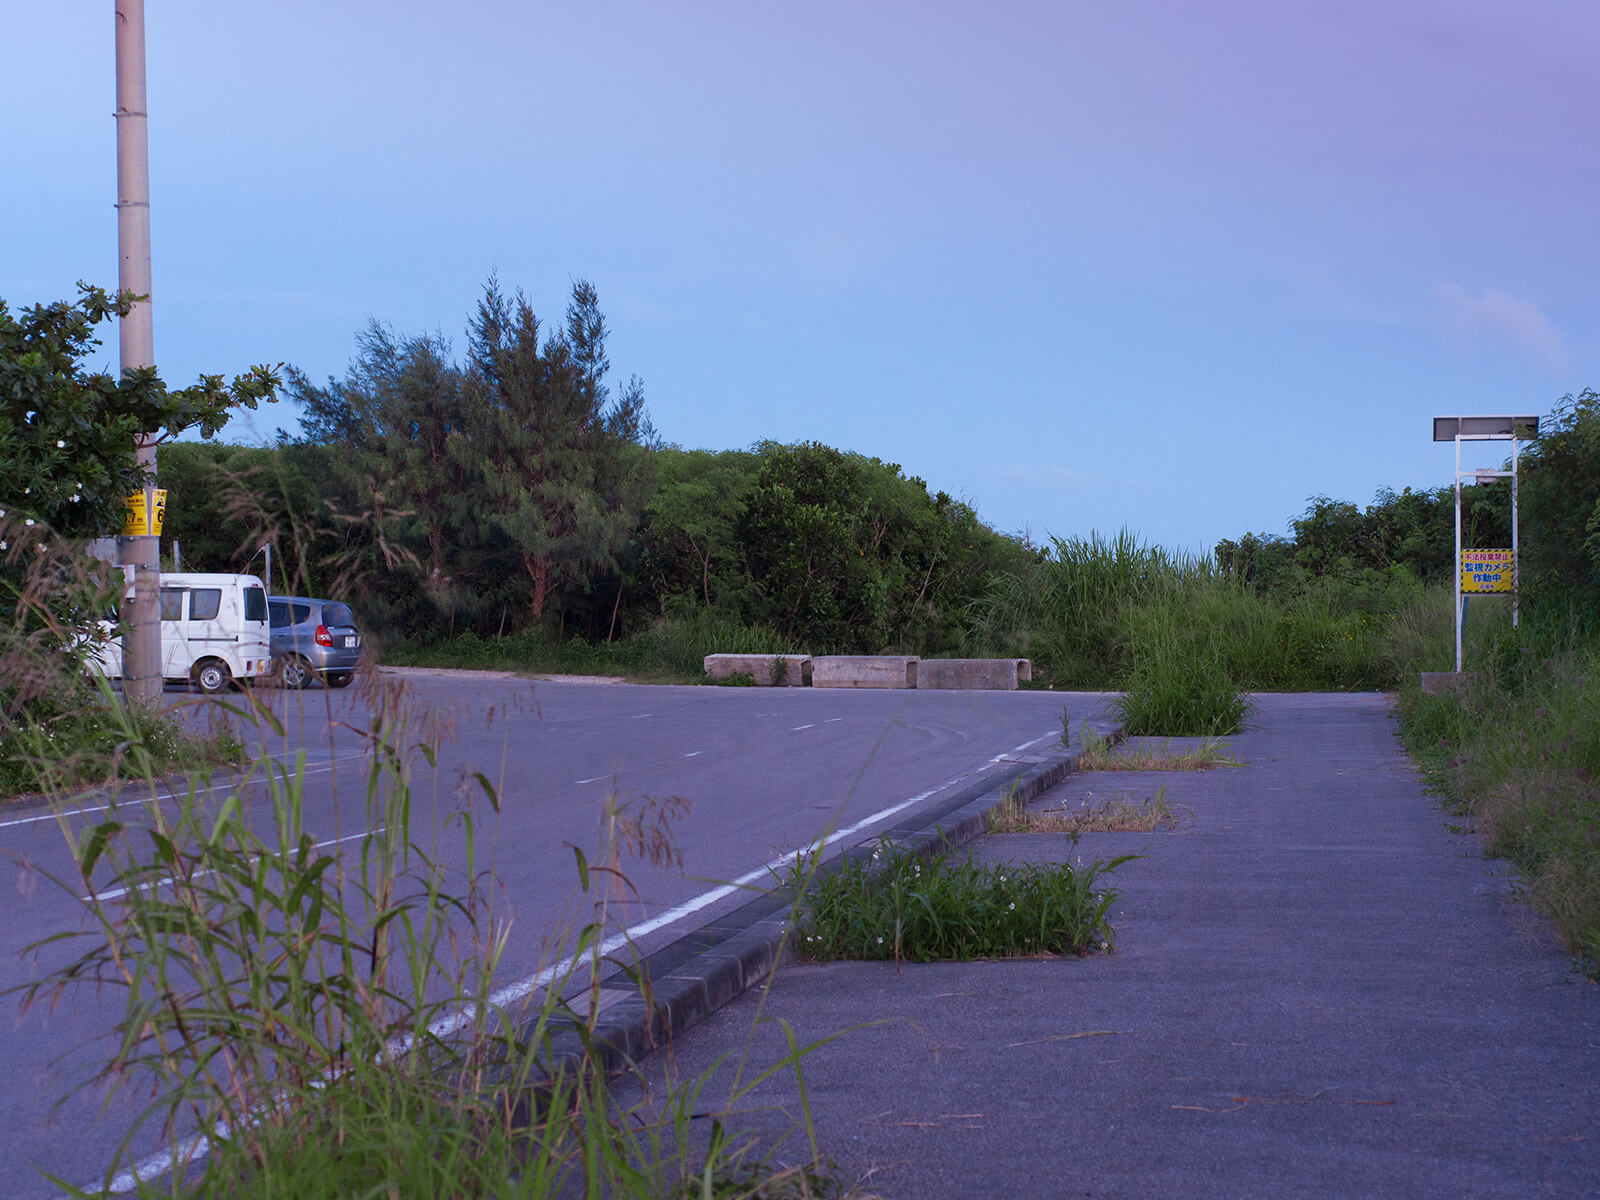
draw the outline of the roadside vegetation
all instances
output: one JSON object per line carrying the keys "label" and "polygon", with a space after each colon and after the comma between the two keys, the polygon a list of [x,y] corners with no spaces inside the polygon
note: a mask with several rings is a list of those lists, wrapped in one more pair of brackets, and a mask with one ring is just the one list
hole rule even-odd
{"label": "roadside vegetation", "polygon": [[[947,849],[926,858],[883,840],[870,857],[846,858],[836,870],[816,871],[801,900],[794,946],[798,954],[817,960],[847,959],[922,962],[1043,955],[1081,955],[1112,950],[1115,935],[1106,915],[1120,895],[1104,878],[1130,856],[1085,865],[981,864]],[[811,873],[804,863],[795,870],[801,881]]]}
{"label": "roadside vegetation", "polygon": [[[713,451],[667,445],[651,426],[637,379],[612,389],[599,298],[582,282],[554,329],[490,281],[457,357],[444,339],[369,327],[345,378],[320,384],[288,371],[302,434],[267,448],[172,442],[161,448],[168,537],[193,569],[241,569],[264,541],[274,545],[274,589],[348,599],[385,662],[692,680],[711,651],[1023,656],[1032,659],[1036,686],[1112,690],[1134,735],[1206,738],[1190,766],[1229,765],[1221,739],[1247,725],[1253,690],[1380,689],[1396,692],[1403,736],[1434,789],[1517,866],[1587,972],[1600,973],[1600,393],[1565,398],[1522,459],[1523,624],[1511,629],[1502,601],[1475,600],[1469,622],[1468,673],[1455,696],[1423,696],[1417,674],[1451,667],[1453,547],[1450,489],[1381,494],[1367,507],[1316,496],[1286,536],[1247,533],[1198,555],[1149,547],[1128,531],[1033,540],[991,530],[969,506],[885,461],[811,443]],[[196,791],[152,811],[155,834],[114,817],[69,835],[96,937],[73,972],[49,974],[24,996],[40,1004],[97,975],[128,997],[100,1084],[145,1087],[144,1119],[180,1132],[227,1127],[206,1167],[209,1190],[241,1195],[356,1195],[401,1172],[406,1194],[806,1196],[841,1192],[805,1127],[798,1166],[734,1135],[741,1094],[720,1111],[709,1140],[688,1130],[704,1107],[693,1079],[652,1114],[615,1112],[592,1034],[604,913],[571,929],[559,978],[517,1010],[487,1002],[503,937],[488,880],[496,786],[446,832],[474,848],[465,874],[446,871],[412,828],[406,756],[380,744],[371,760],[369,829],[353,858],[327,851],[305,830],[293,773],[246,765],[273,797],[273,829],[246,827],[235,804],[201,814]],[[266,370],[169,394],[152,371],[117,380],[83,370],[95,326],[127,302],[89,290],[78,303],[0,315],[0,787],[66,798],[80,789],[239,762],[238,742],[128,707],[81,671],[107,595],[81,564],[81,540],[118,527],[123,496],[141,481],[127,449],[137,432],[219,431],[231,409],[270,397],[278,379]],[[1111,861],[1082,868],[991,868],[883,845],[878,860],[821,873],[799,910],[802,954],[906,961],[1110,950]],[[1509,545],[1507,488],[1466,488],[1467,545]],[[1115,799],[1087,821],[1164,821],[1159,797]],[[396,694],[368,676],[366,701],[384,713]],[[620,879],[615,823],[597,858]],[[205,1195],[175,1176],[146,1195]],[[549,1056],[555,1029],[576,1038],[576,1056]],[[801,1071],[804,1046],[776,1069]],[[579,893],[596,878],[579,858]]]}
{"label": "roadside vegetation", "polygon": [[[649,1088],[647,1100],[620,1106],[618,1074],[640,1069],[598,1043],[603,977],[651,1002],[649,980],[615,943],[614,899],[629,895],[628,861],[673,862],[673,821],[687,806],[606,804],[594,846],[575,849],[571,922],[558,931],[528,930],[547,947],[538,974],[524,987],[506,989],[501,965],[511,934],[494,877],[499,783],[478,775],[436,826],[414,799],[437,784],[412,773],[433,758],[446,723],[419,712],[405,687],[371,674],[360,681],[374,717],[362,811],[349,831],[312,828],[296,762],[259,761],[219,802],[203,774],[157,803],[110,807],[86,822],[60,812],[74,870],[52,881],[82,905],[88,930],[70,939],[77,952],[19,991],[22,1006],[55,1005],[81,989],[122,997],[123,1017],[104,1035],[101,1070],[78,1086],[134,1114],[127,1138],[100,1180],[51,1178],[68,1195],[111,1195],[117,1178],[140,1167],[129,1147],[139,1132],[158,1131],[175,1159],[140,1176],[136,1193],[144,1197],[552,1196],[844,1198],[855,1194],[823,1159],[804,1113],[779,1159],[775,1142],[742,1131],[750,1091],[775,1073],[793,1072],[803,1093],[805,1046],[713,1101],[708,1075]],[[270,812],[247,814],[242,796],[250,783],[264,787]],[[434,730],[425,746],[395,744],[380,731]],[[137,783],[156,790],[149,763]]]}
{"label": "roadside vegetation", "polygon": [[986,830],[992,834],[1077,834],[1107,832],[1147,832],[1177,828],[1180,818],[1166,796],[1164,785],[1159,785],[1154,793],[1142,800],[1135,800],[1130,793],[1120,792],[1098,798],[1087,796],[1081,807],[1039,808],[1019,804],[1011,794],[986,814]]}

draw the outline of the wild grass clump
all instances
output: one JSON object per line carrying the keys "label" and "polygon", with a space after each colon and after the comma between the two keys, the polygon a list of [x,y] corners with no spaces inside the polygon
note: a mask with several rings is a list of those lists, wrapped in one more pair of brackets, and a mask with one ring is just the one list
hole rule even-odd
{"label": "wild grass clump", "polygon": [[[499,786],[478,773],[440,825],[414,821],[412,768],[435,757],[447,721],[413,707],[405,690],[372,675],[361,682],[372,717],[364,807],[354,827],[318,826],[301,779],[302,756],[287,768],[267,759],[221,796],[197,779],[185,794],[109,807],[85,825],[63,804],[60,818],[75,868],[54,881],[84,906],[85,932],[47,937],[56,966],[19,990],[24,1006],[53,1004],[83,985],[123,995],[123,1017],[106,1038],[103,1065],[81,1088],[139,1102],[131,1127],[97,1186],[53,1180],[74,1195],[109,1195],[119,1173],[136,1169],[128,1147],[152,1129],[173,1149],[173,1164],[138,1184],[143,1195],[267,1197],[430,1196],[466,1197],[819,1195],[840,1193],[805,1126],[806,1155],[800,1167],[778,1165],[768,1144],[738,1134],[739,1087],[723,1106],[706,1103],[705,1077],[653,1090],[650,1107],[618,1105],[608,1071],[637,1069],[596,1044],[601,977],[612,968],[651,1006],[649,978],[616,952],[611,897],[628,893],[624,856],[675,862],[670,829],[684,802],[607,803],[596,854],[574,849],[578,883],[572,911],[586,914],[553,943],[538,985],[503,990],[496,976],[512,934],[492,871]],[[702,1114],[715,1119],[711,1140],[698,1135]],[[263,791],[246,817],[246,785]],[[81,949],[62,963],[63,935]],[[805,1047],[784,1061],[798,1072]]]}
{"label": "wild grass clump", "polygon": [[119,598],[121,573],[88,559],[76,545],[52,536],[44,526],[11,518],[0,519],[0,798],[32,793],[55,794],[63,790],[216,765],[239,765],[244,759],[242,745],[224,728],[201,734],[188,730],[173,714],[128,703],[103,677],[90,669],[96,646],[113,634],[99,620]]}
{"label": "wild grass clump", "polygon": [[[1124,740],[1113,745],[1109,739],[1094,732],[1084,722],[1078,734],[1080,748],[1074,763],[1078,771],[1179,771],[1206,770],[1218,767],[1235,767],[1244,765],[1232,752],[1225,739],[1204,737],[1198,745],[1183,749],[1174,749],[1169,738],[1152,745],[1144,744],[1136,745]],[[1063,712],[1063,745],[1071,745],[1073,737],[1069,710]]]}
{"label": "wild grass clump", "polygon": [[1398,696],[1401,727],[1405,744],[1447,804],[1474,817],[1491,853],[1512,860],[1527,879],[1529,899],[1553,917],[1567,945],[1600,975],[1600,646],[1564,613],[1533,612],[1517,630],[1502,621],[1479,629],[1466,653],[1466,675],[1454,696],[1423,695],[1415,676],[1407,679]]}
{"label": "wild grass clump", "polygon": [[470,632],[426,645],[397,644],[386,649],[385,660],[393,665],[506,670],[530,674],[624,675],[631,678],[691,680],[703,677],[703,658],[712,653],[739,653],[777,656],[797,652],[792,644],[769,629],[744,625],[704,609],[689,616],[667,617],[626,639],[591,643],[580,637],[560,638],[538,629],[497,637],[482,637]]}
{"label": "wild grass clump", "polygon": [[1238,732],[1250,707],[1248,699],[1235,686],[1220,663],[1206,655],[1162,654],[1156,651],[1142,657],[1113,706],[1131,736],[1217,737]]}
{"label": "wild grass clump", "polygon": [[1127,793],[1120,793],[1087,802],[1080,808],[1040,809],[1021,804],[1010,794],[986,814],[986,831],[992,834],[1076,834],[1110,832],[1148,832],[1177,828],[1178,818],[1165,793],[1164,785],[1160,785],[1152,796],[1137,802]]}
{"label": "wild grass clump", "polygon": [[869,859],[846,858],[837,871],[818,871],[800,903],[796,951],[818,960],[848,959],[923,962],[1043,955],[1082,955],[1111,949],[1115,936],[1106,918],[1119,893],[1106,885],[1102,877],[1134,856],[1125,856],[1089,865],[987,865],[943,851],[927,859],[884,840]]}

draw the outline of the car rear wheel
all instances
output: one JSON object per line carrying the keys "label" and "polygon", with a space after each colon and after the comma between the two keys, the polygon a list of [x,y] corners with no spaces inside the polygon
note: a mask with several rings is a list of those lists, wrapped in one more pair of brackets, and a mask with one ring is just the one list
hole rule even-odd
{"label": "car rear wheel", "polygon": [[203,694],[212,695],[223,692],[232,681],[231,673],[225,663],[215,659],[207,659],[197,665],[194,674],[194,683]]}
{"label": "car rear wheel", "polygon": [[310,685],[312,672],[307,662],[298,656],[290,655],[282,660],[280,669],[283,686],[294,689],[302,689]]}
{"label": "car rear wheel", "polygon": [[325,677],[325,683],[331,688],[343,688],[349,686],[354,676],[353,672],[346,671],[344,672],[330,672]]}

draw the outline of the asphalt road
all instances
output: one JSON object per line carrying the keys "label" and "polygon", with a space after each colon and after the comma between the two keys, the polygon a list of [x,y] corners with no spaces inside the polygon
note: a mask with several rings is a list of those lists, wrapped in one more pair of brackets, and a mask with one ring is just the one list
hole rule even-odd
{"label": "asphalt road", "polygon": [[[847,845],[1008,765],[1012,756],[1060,744],[1064,709],[1074,725],[1103,712],[1104,697],[1033,692],[999,693],[666,687],[405,673],[401,704],[385,713],[380,727],[410,765],[411,837],[459,867],[467,861],[462,829],[450,816],[471,806],[482,832],[477,861],[492,871],[498,917],[512,920],[512,934],[497,980],[509,989],[531,986],[559,953],[561,935],[580,911],[573,846],[597,859],[607,807],[634,814],[670,797],[684,802],[669,834],[683,869],[624,856],[619,865],[632,886],[618,912],[643,953],[671,940],[745,898],[729,881],[757,887],[793,852],[827,836]],[[101,1092],[92,1089],[52,1107],[105,1051],[86,1044],[119,1016],[121,995],[84,993],[13,1016],[7,1037],[8,1076],[0,1088],[0,1195],[50,1195],[39,1169],[88,1185],[104,1168],[136,1102],[123,1094],[100,1115]],[[216,701],[174,696],[190,723],[229,722],[255,753],[304,766],[305,828],[335,851],[349,854],[378,819],[367,799],[368,757],[375,722],[373,692],[314,690],[254,694],[276,721],[243,723]],[[64,835],[106,817],[101,801],[89,800],[63,822],[37,804],[0,810],[0,845],[13,886],[12,918],[0,932],[0,988],[13,988],[66,959],[66,945],[26,959],[24,945],[85,924],[74,890],[54,887],[40,872],[71,875]],[[146,820],[150,804],[172,799],[123,796],[115,814],[133,825]],[[259,782],[244,791],[246,810],[263,829],[273,809]],[[479,772],[498,797],[498,816],[487,807]],[[220,781],[204,802],[219,805],[229,789]],[[159,1149],[152,1137],[141,1137],[140,1154]]]}

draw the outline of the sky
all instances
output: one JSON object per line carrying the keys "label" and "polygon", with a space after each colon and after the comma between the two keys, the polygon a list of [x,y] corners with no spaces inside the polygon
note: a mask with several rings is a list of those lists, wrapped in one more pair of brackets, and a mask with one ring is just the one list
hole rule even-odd
{"label": "sky", "polygon": [[[465,323],[491,274],[558,323],[574,280],[593,281],[609,324],[614,383],[637,373],[661,438],[692,449],[813,440],[885,459],[973,505],[989,525],[1043,539],[1131,530],[1150,543],[1194,551],[1248,531],[1283,534],[1315,495],[1369,504],[1379,489],[1448,485],[1454,451],[1430,441],[1433,415],[1549,413],[1563,395],[1600,385],[1600,172],[1590,127],[1600,107],[1600,5],[1590,0],[1276,0],[652,2],[338,0],[147,0],[155,362],[171,387],[264,362],[293,364],[318,381],[343,374],[369,321],[464,342]],[[0,295],[13,310],[117,282],[113,0],[56,0],[1,12]],[[222,439],[262,443],[299,422],[287,401],[235,420]],[[92,366],[115,368],[114,332]]]}

